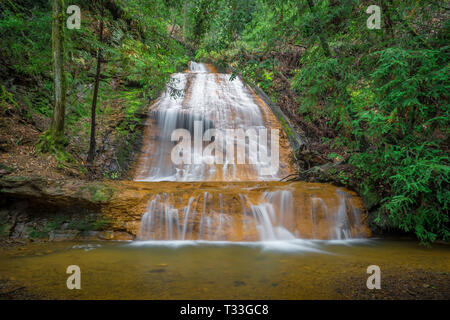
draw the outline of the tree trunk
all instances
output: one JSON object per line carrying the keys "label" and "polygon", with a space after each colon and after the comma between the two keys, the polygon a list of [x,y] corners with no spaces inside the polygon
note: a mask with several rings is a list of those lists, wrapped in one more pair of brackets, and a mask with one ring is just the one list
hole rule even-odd
{"label": "tree trunk", "polygon": [[183,13],[183,34],[182,38],[183,42],[185,42],[186,28],[186,23],[187,7],[187,1],[185,0],[184,4]]}
{"label": "tree trunk", "polygon": [[[325,37],[323,33],[323,29],[321,24],[318,18],[315,18],[315,24],[314,29],[315,29],[317,33],[323,50],[326,56],[330,58],[331,54],[328,43],[326,41]],[[314,14],[313,11],[314,3],[313,5],[313,0],[307,0],[311,13]]]}
{"label": "tree trunk", "polygon": [[171,8],[171,28],[170,37],[172,37],[175,27],[175,11],[174,13],[175,9],[173,8]]}
{"label": "tree trunk", "polygon": [[381,7],[382,11],[381,14],[383,15],[384,19],[385,28],[391,37],[393,34],[393,25],[390,10],[391,9],[393,5],[392,0],[386,0],[381,2]]}
{"label": "tree trunk", "polygon": [[50,134],[55,142],[60,140],[64,135],[65,106],[66,98],[66,84],[64,70],[64,0],[53,0],[52,29],[52,48],[53,64],[54,86],[54,105],[53,116],[51,121]]}
{"label": "tree trunk", "polygon": [[[102,57],[102,50],[99,46],[97,54],[97,67],[95,81],[93,98],[91,110],[91,129],[90,142],[90,146],[87,159],[87,163],[91,165],[93,162],[95,157],[96,141],[95,137],[96,125],[96,109],[98,94],[100,78]],[[99,35],[99,41],[101,46],[103,42],[104,10],[103,0],[101,0],[101,17]]]}

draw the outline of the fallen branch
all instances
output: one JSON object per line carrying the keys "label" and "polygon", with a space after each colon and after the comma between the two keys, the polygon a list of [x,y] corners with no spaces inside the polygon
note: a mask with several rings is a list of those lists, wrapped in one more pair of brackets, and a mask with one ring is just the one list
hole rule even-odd
{"label": "fallen branch", "polygon": [[[297,173],[293,173],[295,174],[291,174],[281,179],[280,182],[284,182],[297,181],[292,179],[300,179],[300,175]],[[291,177],[295,177],[296,178],[291,178]]]}

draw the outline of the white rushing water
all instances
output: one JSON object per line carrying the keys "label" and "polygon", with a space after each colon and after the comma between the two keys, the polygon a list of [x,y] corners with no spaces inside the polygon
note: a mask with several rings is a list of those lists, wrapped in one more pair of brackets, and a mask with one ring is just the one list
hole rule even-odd
{"label": "white rushing water", "polygon": [[[339,207],[329,207],[325,201],[319,198],[311,197],[308,201],[312,203],[310,212],[302,212],[301,208],[295,208],[292,192],[288,190],[278,190],[263,193],[256,203],[251,203],[244,194],[239,194],[242,209],[240,213],[234,215],[229,213],[222,199],[222,194],[215,195],[218,199],[208,192],[190,197],[188,201],[177,208],[174,207],[179,200],[167,194],[156,194],[149,203],[146,212],[142,218],[141,227],[139,236],[140,240],[190,240],[223,241],[231,240],[238,241],[256,240],[263,241],[288,241],[297,239],[302,237],[296,217],[302,217],[304,222],[314,230],[320,228],[322,229],[321,238],[339,240],[345,240],[353,238],[350,219],[357,221],[358,210],[352,207],[346,199],[347,194],[338,191],[335,196],[339,202]],[[317,237],[313,230],[312,239]],[[349,212],[356,218],[348,217]]]}
{"label": "white rushing water", "polygon": [[[209,72],[208,67],[201,63],[191,62],[189,72],[174,74],[166,91],[150,110],[150,116],[154,119],[156,128],[145,139],[152,142],[144,152],[143,160],[138,170],[136,181],[203,181],[212,180],[223,181],[274,180],[280,178],[276,171],[271,174],[261,174],[263,168],[268,167],[268,159],[271,155],[270,147],[272,143],[271,132],[267,127],[259,105],[255,101],[254,97],[246,85],[238,78],[232,80],[230,74],[226,74]],[[223,163],[215,163],[211,156],[205,155],[204,148],[209,144],[200,140],[200,146],[192,140],[192,147],[191,163],[175,164],[172,158],[172,151],[176,143],[171,140],[172,133],[177,129],[187,129],[194,139],[196,131],[196,121],[201,136],[209,129],[214,129],[223,133],[229,129],[240,129],[257,134],[251,134],[243,140],[236,137],[226,137],[225,141],[217,140],[217,148],[224,153]],[[244,163],[238,163],[235,153],[229,157],[226,143],[232,145],[237,155],[237,150],[245,150],[245,156]],[[259,134],[261,129],[267,129],[267,142]]]}

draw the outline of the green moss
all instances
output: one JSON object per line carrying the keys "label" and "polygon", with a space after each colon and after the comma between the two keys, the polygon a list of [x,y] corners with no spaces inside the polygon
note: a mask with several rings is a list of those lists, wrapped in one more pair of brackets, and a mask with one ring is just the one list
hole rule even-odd
{"label": "green moss", "polygon": [[99,183],[94,183],[96,184],[91,184],[87,186],[84,186],[80,188],[80,193],[82,194],[86,194],[86,192],[89,196],[90,200],[96,203],[105,203],[110,200],[114,193],[114,189],[111,188],[103,184]]}
{"label": "green moss", "polygon": [[48,238],[49,236],[49,231],[43,231],[37,230],[33,228],[30,228],[26,230],[28,231],[29,237],[35,239],[39,239]]}
{"label": "green moss", "polygon": [[92,227],[93,225],[93,230],[98,231],[103,231],[105,230],[112,225],[112,221],[108,218],[104,217],[99,217],[93,222]]}
{"label": "green moss", "polygon": [[[120,123],[120,124],[116,129],[117,133],[115,141],[116,149],[116,154],[115,154],[118,164],[121,168],[125,168],[130,159],[134,149],[142,135],[142,123],[146,120],[138,116],[148,104],[142,97],[143,92],[140,88],[126,92],[121,92],[117,94],[116,98],[126,101],[123,103],[125,110],[124,109],[125,117]],[[120,172],[114,171],[116,172],[109,172],[105,174],[106,177],[116,179],[120,177]]]}
{"label": "green moss", "polygon": [[110,194],[109,194],[103,190],[98,190],[93,194],[92,199],[95,202],[105,202],[110,198]]}
{"label": "green moss", "polygon": [[283,116],[278,116],[278,118],[284,129],[286,133],[289,137],[290,138],[295,138],[295,137],[291,128],[287,123]]}
{"label": "green moss", "polygon": [[76,230],[82,233],[84,232],[93,231],[103,231],[105,230],[112,225],[112,221],[109,219],[105,217],[94,217],[90,216],[78,220],[74,220],[69,223],[68,228],[72,230]]}
{"label": "green moss", "polygon": [[370,210],[380,204],[381,200],[382,200],[372,185],[367,183],[361,183],[359,193],[363,199],[366,208]]}
{"label": "green moss", "polygon": [[51,129],[42,134],[39,139],[35,146],[35,151],[41,153],[48,153],[52,154],[56,157],[57,161],[57,166],[61,169],[66,167],[80,171],[82,173],[86,173],[87,171],[84,167],[80,165],[76,159],[69,153],[64,149],[68,144],[67,138],[63,136],[56,136],[52,134]]}
{"label": "green moss", "polygon": [[68,145],[68,140],[63,136],[55,136],[50,129],[43,134],[39,138],[37,143],[35,146],[35,150],[42,153],[49,153],[54,154],[61,157],[64,157],[64,151],[65,153],[64,147]]}
{"label": "green moss", "polygon": [[[33,227],[27,227],[25,231],[29,236],[30,238],[37,239],[49,238],[50,233],[61,229],[64,223],[68,223],[66,229],[71,230],[75,230],[81,233],[84,233],[90,231],[103,231],[108,229],[112,224],[111,220],[105,217],[93,216],[86,216],[79,218],[69,218],[66,216],[57,216],[53,217],[42,225]],[[6,237],[9,231],[9,226],[5,224],[0,224],[0,237]]]}
{"label": "green moss", "polygon": [[0,238],[4,238],[8,236],[10,227],[7,223],[3,222],[0,222]]}
{"label": "green moss", "polygon": [[104,177],[108,179],[116,180],[120,178],[121,177],[121,173],[118,171],[105,171],[103,174]]}
{"label": "green moss", "polygon": [[50,232],[55,231],[61,229],[63,223],[68,222],[69,218],[65,216],[56,216],[51,218],[42,225],[41,226],[33,227],[28,227],[26,230],[30,237],[40,239],[49,237]]}

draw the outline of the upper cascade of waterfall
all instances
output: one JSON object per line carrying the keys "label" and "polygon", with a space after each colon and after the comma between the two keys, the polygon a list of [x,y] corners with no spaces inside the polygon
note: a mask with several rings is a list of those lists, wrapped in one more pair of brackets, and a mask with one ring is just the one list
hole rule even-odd
{"label": "upper cascade of waterfall", "polygon": [[[150,110],[142,153],[136,176],[136,181],[246,181],[277,180],[293,172],[288,161],[290,147],[279,123],[268,107],[238,77],[233,79],[230,74],[218,73],[203,63],[189,62],[189,71],[172,75],[166,90]],[[188,143],[180,137],[180,131],[190,136]]]}
{"label": "upper cascade of waterfall", "polygon": [[192,72],[208,72],[209,70],[207,66],[203,63],[197,63],[193,61],[190,61],[189,64],[189,71]]}

